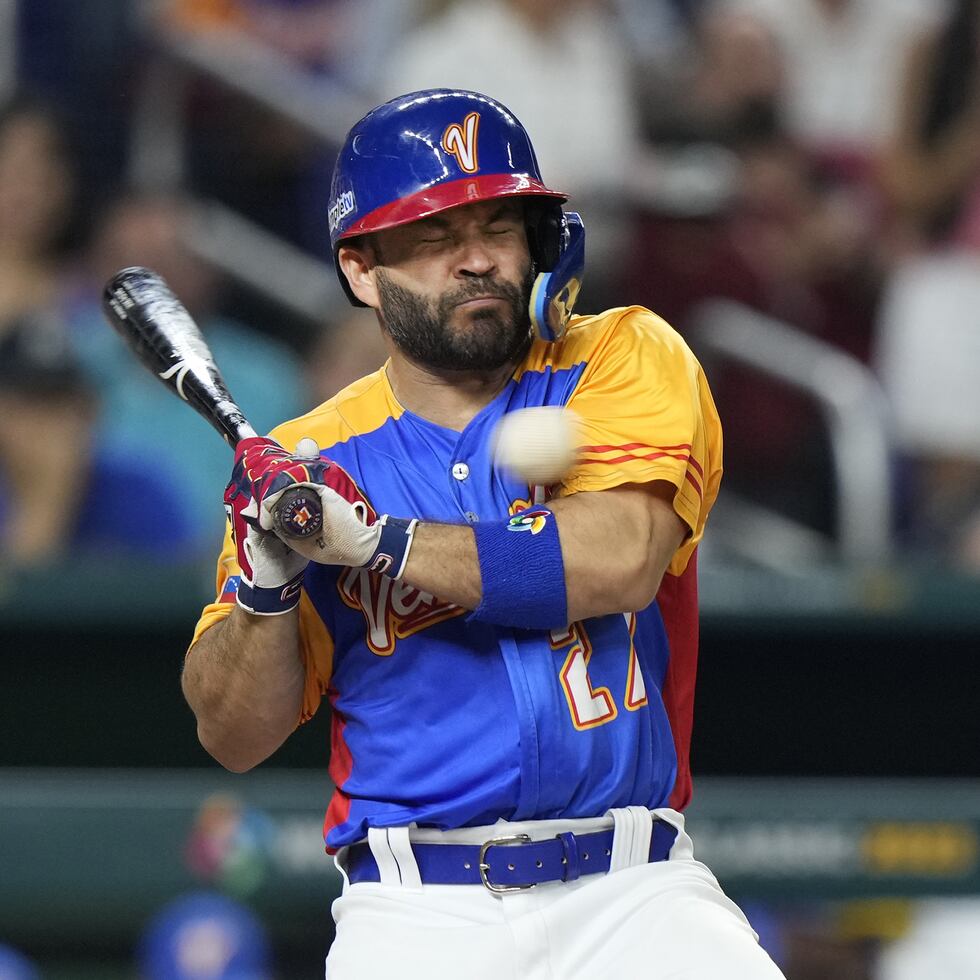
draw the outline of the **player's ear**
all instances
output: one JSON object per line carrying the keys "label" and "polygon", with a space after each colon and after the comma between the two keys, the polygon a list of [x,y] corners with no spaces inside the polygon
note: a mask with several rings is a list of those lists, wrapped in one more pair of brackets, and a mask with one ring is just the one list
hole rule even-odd
{"label": "player's ear", "polygon": [[378,308],[378,295],[373,272],[377,262],[373,249],[367,241],[360,240],[357,244],[343,245],[339,248],[337,255],[338,265],[346,277],[353,293],[359,300],[369,307]]}

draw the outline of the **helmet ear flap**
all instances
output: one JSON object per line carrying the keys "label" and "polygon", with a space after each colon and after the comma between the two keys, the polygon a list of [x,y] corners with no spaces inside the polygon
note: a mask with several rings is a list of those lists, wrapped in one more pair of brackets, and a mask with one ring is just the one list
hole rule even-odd
{"label": "helmet ear flap", "polygon": [[531,323],[536,336],[548,342],[558,341],[563,337],[580,290],[585,263],[585,228],[578,212],[565,212],[559,209],[558,261],[544,271],[538,271],[531,293],[529,306]]}
{"label": "helmet ear flap", "polygon": [[564,242],[564,220],[561,206],[555,203],[529,202],[526,211],[526,224],[529,250],[538,272],[549,272],[554,268],[560,258]]}

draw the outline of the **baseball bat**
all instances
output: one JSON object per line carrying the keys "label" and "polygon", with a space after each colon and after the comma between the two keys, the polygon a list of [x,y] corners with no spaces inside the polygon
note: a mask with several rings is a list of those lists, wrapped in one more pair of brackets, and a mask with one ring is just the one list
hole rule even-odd
{"label": "baseball bat", "polygon": [[[145,267],[128,267],[117,272],[104,287],[102,307],[108,321],[147,370],[198,413],[233,447],[242,439],[254,437],[256,433],[232,397],[196,323],[160,275]],[[322,528],[322,507],[317,493],[299,487],[286,491],[277,503],[273,515],[277,531],[288,537],[305,538],[317,533]]]}

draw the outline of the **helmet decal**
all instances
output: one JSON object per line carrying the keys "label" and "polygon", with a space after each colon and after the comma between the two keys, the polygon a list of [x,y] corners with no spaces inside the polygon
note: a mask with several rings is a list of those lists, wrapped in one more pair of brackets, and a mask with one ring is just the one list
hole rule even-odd
{"label": "helmet decal", "polygon": [[454,156],[461,170],[469,174],[476,173],[479,167],[477,148],[477,138],[480,116],[478,112],[470,112],[465,118],[462,124],[454,123],[448,126],[443,135],[441,143],[444,150]]}
{"label": "helmet decal", "polygon": [[328,213],[328,223],[330,232],[333,233],[337,228],[342,219],[356,210],[356,200],[353,192],[348,190],[341,193],[329,208]]}

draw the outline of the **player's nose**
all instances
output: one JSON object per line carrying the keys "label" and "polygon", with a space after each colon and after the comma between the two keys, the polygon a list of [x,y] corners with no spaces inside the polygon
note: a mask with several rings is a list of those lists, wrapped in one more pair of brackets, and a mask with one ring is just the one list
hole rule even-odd
{"label": "player's nose", "polygon": [[464,278],[474,276],[486,276],[496,270],[496,260],[491,251],[480,238],[471,238],[460,243],[456,262],[455,273],[458,278]]}

